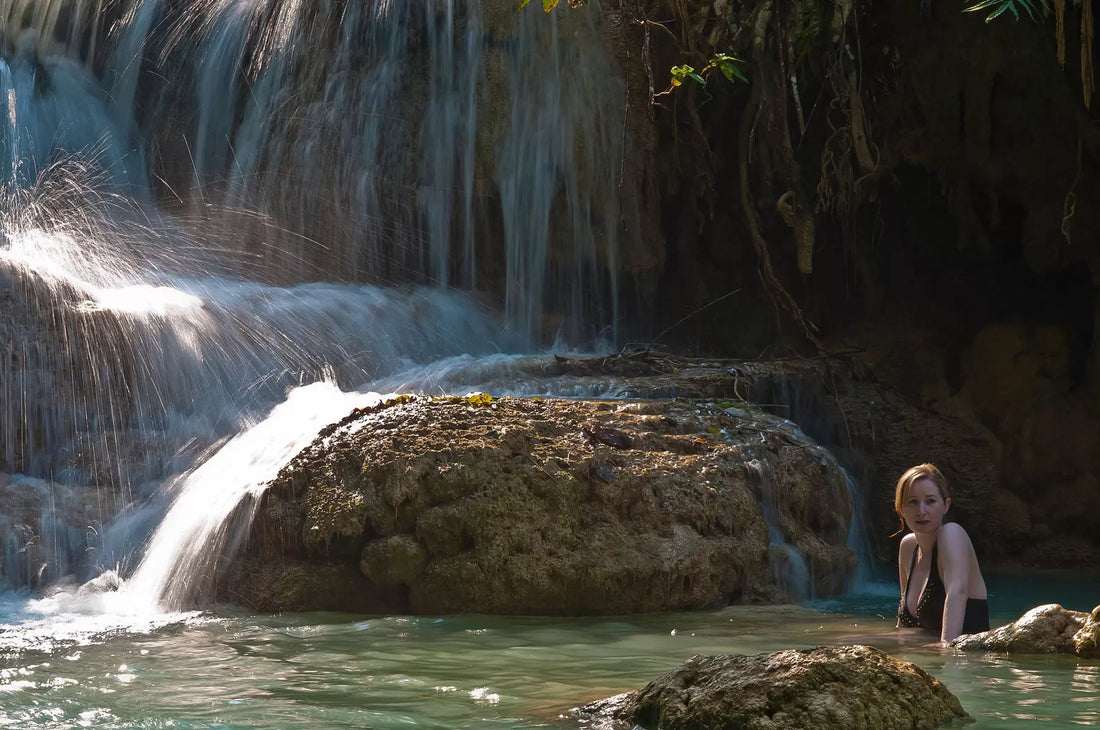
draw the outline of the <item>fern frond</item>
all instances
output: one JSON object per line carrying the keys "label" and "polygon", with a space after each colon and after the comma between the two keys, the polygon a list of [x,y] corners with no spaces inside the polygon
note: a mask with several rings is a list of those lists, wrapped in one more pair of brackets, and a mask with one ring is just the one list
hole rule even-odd
{"label": "fern frond", "polygon": [[1006,12],[1011,13],[1018,21],[1021,16],[1021,9],[1034,22],[1038,22],[1038,13],[1042,10],[1049,10],[1049,0],[976,0],[962,10],[966,12],[975,12],[990,9],[990,13],[984,21],[988,23]]}

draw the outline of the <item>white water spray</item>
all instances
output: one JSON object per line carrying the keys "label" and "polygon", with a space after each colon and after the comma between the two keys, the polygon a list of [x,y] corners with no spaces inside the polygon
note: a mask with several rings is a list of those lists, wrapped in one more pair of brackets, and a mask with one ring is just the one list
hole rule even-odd
{"label": "white water spray", "polygon": [[[214,568],[224,549],[231,549],[249,528],[262,491],[270,480],[326,426],[355,409],[378,404],[380,395],[341,391],[330,383],[321,382],[296,389],[263,420],[232,439],[184,479],[178,487],[179,494],[154,535],[136,572],[120,591],[118,606],[139,613],[182,609],[213,577]],[[230,519],[239,506],[244,513]]]}
{"label": "white water spray", "polygon": [[3,105],[4,117],[3,137],[2,137],[4,157],[0,157],[0,170],[8,171],[4,177],[0,179],[0,188],[14,185],[16,177],[18,157],[17,152],[17,116],[16,95],[13,76],[10,67],[4,60],[0,58],[0,101]]}
{"label": "white water spray", "polygon": [[[102,525],[119,501],[161,501],[154,496],[174,488],[158,486],[214,443],[240,433],[285,399],[288,389],[328,377],[347,389],[417,363],[424,364],[455,352],[493,351],[501,338],[495,317],[461,293],[435,288],[406,289],[320,283],[281,287],[202,273],[204,246],[167,220],[128,218],[117,208],[99,217],[87,207],[59,213],[50,197],[36,198],[33,191],[13,191],[20,203],[0,221],[0,288],[15,292],[10,317],[0,324],[0,340],[13,367],[0,369],[0,472],[26,472],[50,478],[42,489],[103,505],[90,522],[68,525],[60,512],[48,511],[54,523],[24,536],[5,537],[5,553],[42,557],[43,562],[7,571],[7,584],[39,586],[90,567],[81,563],[90,556],[101,569],[128,563],[133,544],[121,545],[118,530],[83,530],[83,525]],[[257,464],[230,478],[230,464],[251,441],[241,435],[207,467],[170,483],[186,493],[216,472],[222,490],[256,490],[264,466]],[[275,470],[322,427],[353,408],[334,394],[331,400],[313,391],[319,411],[290,416],[305,430],[284,443],[287,450],[253,455],[247,463],[266,461]],[[172,586],[189,582],[160,549],[152,563],[164,572],[160,579],[148,578],[153,568],[143,568],[140,606],[153,606],[163,588],[177,605],[189,587],[174,595]],[[46,534],[67,536],[60,550],[27,552],[27,545]],[[272,414],[275,419],[304,405],[301,399]],[[185,542],[199,546],[201,527],[194,527]],[[183,551],[175,560],[198,566],[202,562]],[[269,445],[275,443],[271,425],[262,427]],[[221,507],[228,514],[241,495]]]}

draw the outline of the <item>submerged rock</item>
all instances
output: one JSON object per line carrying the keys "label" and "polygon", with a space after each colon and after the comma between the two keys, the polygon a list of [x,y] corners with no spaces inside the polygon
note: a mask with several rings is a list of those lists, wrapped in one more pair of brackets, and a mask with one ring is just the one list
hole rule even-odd
{"label": "submerged rock", "polygon": [[957,699],[940,681],[912,663],[896,659],[875,648],[857,645],[800,650],[787,650],[769,654],[697,656],[638,691],[586,705],[575,712],[588,725],[614,730],[638,727],[648,730],[695,730],[699,728],[742,728],[746,730],[906,730],[936,728],[970,718]]}
{"label": "submerged rock", "polygon": [[855,565],[854,552],[845,544],[853,507],[844,474],[829,453],[801,435],[791,423],[745,407],[705,405],[682,401],[583,401],[480,397],[466,398],[403,398],[375,412],[357,412],[326,432],[284,470],[265,493],[247,550],[219,577],[219,598],[265,610],[328,609],[417,613],[606,614],[716,607],[738,602],[790,600],[803,590],[824,596],[841,592]]}
{"label": "submerged rock", "polygon": [[954,642],[953,647],[966,651],[996,651],[1023,654],[1071,653],[1084,657],[1100,657],[1100,605],[1090,613],[1068,610],[1057,604],[1046,604],[1031,609],[1013,623],[985,632],[964,636]]}

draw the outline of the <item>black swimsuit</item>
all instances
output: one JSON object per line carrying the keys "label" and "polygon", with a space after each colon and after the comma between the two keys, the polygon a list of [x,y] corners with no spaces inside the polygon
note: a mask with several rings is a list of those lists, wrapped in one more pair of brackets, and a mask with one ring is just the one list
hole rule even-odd
{"label": "black swimsuit", "polygon": [[[943,615],[946,598],[946,590],[938,571],[938,559],[937,546],[933,545],[931,557],[930,572],[923,591],[918,600],[916,617],[909,611],[907,597],[914,568],[916,564],[918,547],[914,549],[905,591],[902,595],[898,613],[899,625],[906,627],[916,627],[930,629],[939,632],[942,628]],[[989,630],[988,604],[987,599],[979,599],[967,598],[962,629],[962,634],[971,634]]]}

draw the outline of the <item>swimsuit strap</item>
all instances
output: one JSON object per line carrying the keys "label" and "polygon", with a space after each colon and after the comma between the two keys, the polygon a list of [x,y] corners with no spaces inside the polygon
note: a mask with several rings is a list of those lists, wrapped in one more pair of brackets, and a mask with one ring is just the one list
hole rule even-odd
{"label": "swimsuit strap", "polygon": [[909,571],[907,577],[905,591],[902,603],[906,613],[910,613],[907,599],[911,583],[913,572],[915,568],[917,560],[917,553],[919,549],[919,545],[916,545],[913,551]]}
{"label": "swimsuit strap", "polygon": [[926,584],[926,590],[933,585],[939,585],[943,583],[938,570],[938,541],[933,544],[931,555],[931,561],[928,580]]}

